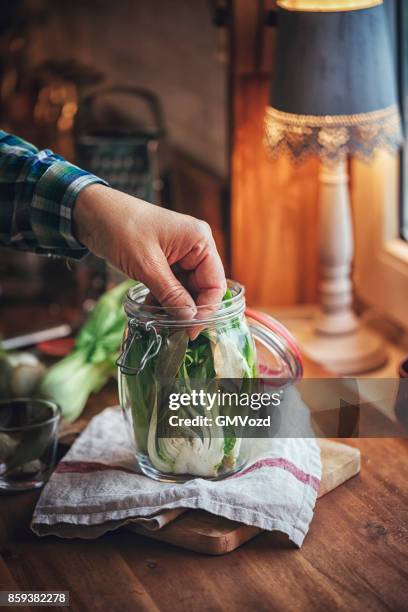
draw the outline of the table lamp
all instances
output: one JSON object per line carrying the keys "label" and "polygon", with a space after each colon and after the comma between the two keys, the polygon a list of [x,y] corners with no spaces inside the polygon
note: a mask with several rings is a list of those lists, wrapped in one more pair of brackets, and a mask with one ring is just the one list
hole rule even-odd
{"label": "table lamp", "polygon": [[386,14],[381,0],[278,0],[278,34],[272,87],[265,120],[266,142],[272,152],[284,150],[295,160],[301,161],[311,155],[320,157],[319,184],[320,254],[319,314],[313,329],[303,340],[305,352],[332,371],[342,375],[372,370],[385,362],[386,356],[380,338],[362,325],[352,309],[351,265],[353,254],[353,238],[348,189],[347,157],[356,155],[368,161],[376,149],[384,147],[396,152],[401,141],[401,132],[397,101],[396,80]]}

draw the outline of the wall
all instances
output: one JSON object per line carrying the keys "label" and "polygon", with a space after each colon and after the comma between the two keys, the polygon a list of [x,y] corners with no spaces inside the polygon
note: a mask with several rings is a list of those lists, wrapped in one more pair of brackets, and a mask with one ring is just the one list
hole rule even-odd
{"label": "wall", "polygon": [[283,305],[316,301],[317,287],[317,161],[313,159],[302,165],[296,165],[286,158],[270,159],[264,145],[264,116],[270,84],[274,46],[274,30],[264,25],[265,11],[274,7],[272,1],[233,0],[232,38],[233,58],[232,65],[233,129],[231,225],[232,257],[232,276],[246,286],[248,303],[263,306]]}
{"label": "wall", "polygon": [[42,26],[38,27],[33,38],[32,61],[37,64],[46,58],[61,59],[76,58],[106,72],[110,81],[117,83],[132,83],[152,89],[161,97],[172,142],[180,149],[221,177],[227,174],[226,68],[224,54],[220,52],[218,34],[211,22],[210,3],[205,0],[136,0],[120,0],[116,2],[109,0],[60,0],[56,2],[32,0],[31,4],[46,7],[47,17]]}

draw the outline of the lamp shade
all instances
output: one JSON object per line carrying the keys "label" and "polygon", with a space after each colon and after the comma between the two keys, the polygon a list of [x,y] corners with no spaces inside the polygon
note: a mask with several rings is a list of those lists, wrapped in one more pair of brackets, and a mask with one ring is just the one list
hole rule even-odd
{"label": "lamp shade", "polygon": [[387,18],[382,2],[366,8],[354,10],[289,10],[290,2],[283,1],[278,4],[278,37],[275,58],[275,67],[266,119],[267,140],[272,149],[284,146],[297,158],[310,151],[329,157],[350,154],[370,155],[375,148],[382,146],[396,149],[401,141],[401,132],[397,101],[396,77]]}

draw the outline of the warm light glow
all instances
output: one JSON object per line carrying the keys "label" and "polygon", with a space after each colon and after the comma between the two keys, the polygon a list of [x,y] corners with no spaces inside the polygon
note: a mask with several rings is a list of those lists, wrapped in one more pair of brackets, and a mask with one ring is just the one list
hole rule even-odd
{"label": "warm light glow", "polygon": [[347,11],[364,9],[382,4],[383,0],[277,0],[277,5],[284,9],[292,11],[328,12]]}

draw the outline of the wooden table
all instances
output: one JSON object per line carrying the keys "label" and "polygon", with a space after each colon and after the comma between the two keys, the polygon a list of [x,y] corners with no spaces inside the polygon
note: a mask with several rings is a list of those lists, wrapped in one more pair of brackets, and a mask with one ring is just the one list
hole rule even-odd
{"label": "wooden table", "polygon": [[[108,534],[95,541],[63,540],[54,537],[38,538],[31,533],[28,527],[38,492],[8,494],[0,496],[0,589],[29,590],[66,590],[70,592],[72,609],[82,612],[93,611],[163,610],[172,612],[188,610],[235,611],[308,610],[407,610],[408,603],[408,442],[400,439],[367,439],[350,442],[362,449],[362,473],[319,501],[310,531],[301,550],[297,550],[275,535],[264,533],[228,556],[206,557],[123,531]],[[87,416],[94,414],[99,408],[117,402],[115,389],[113,383],[100,394],[92,398],[87,409]],[[0,311],[0,331],[11,334],[14,323],[22,314],[6,312]],[[53,316],[41,315],[49,325]]]}

